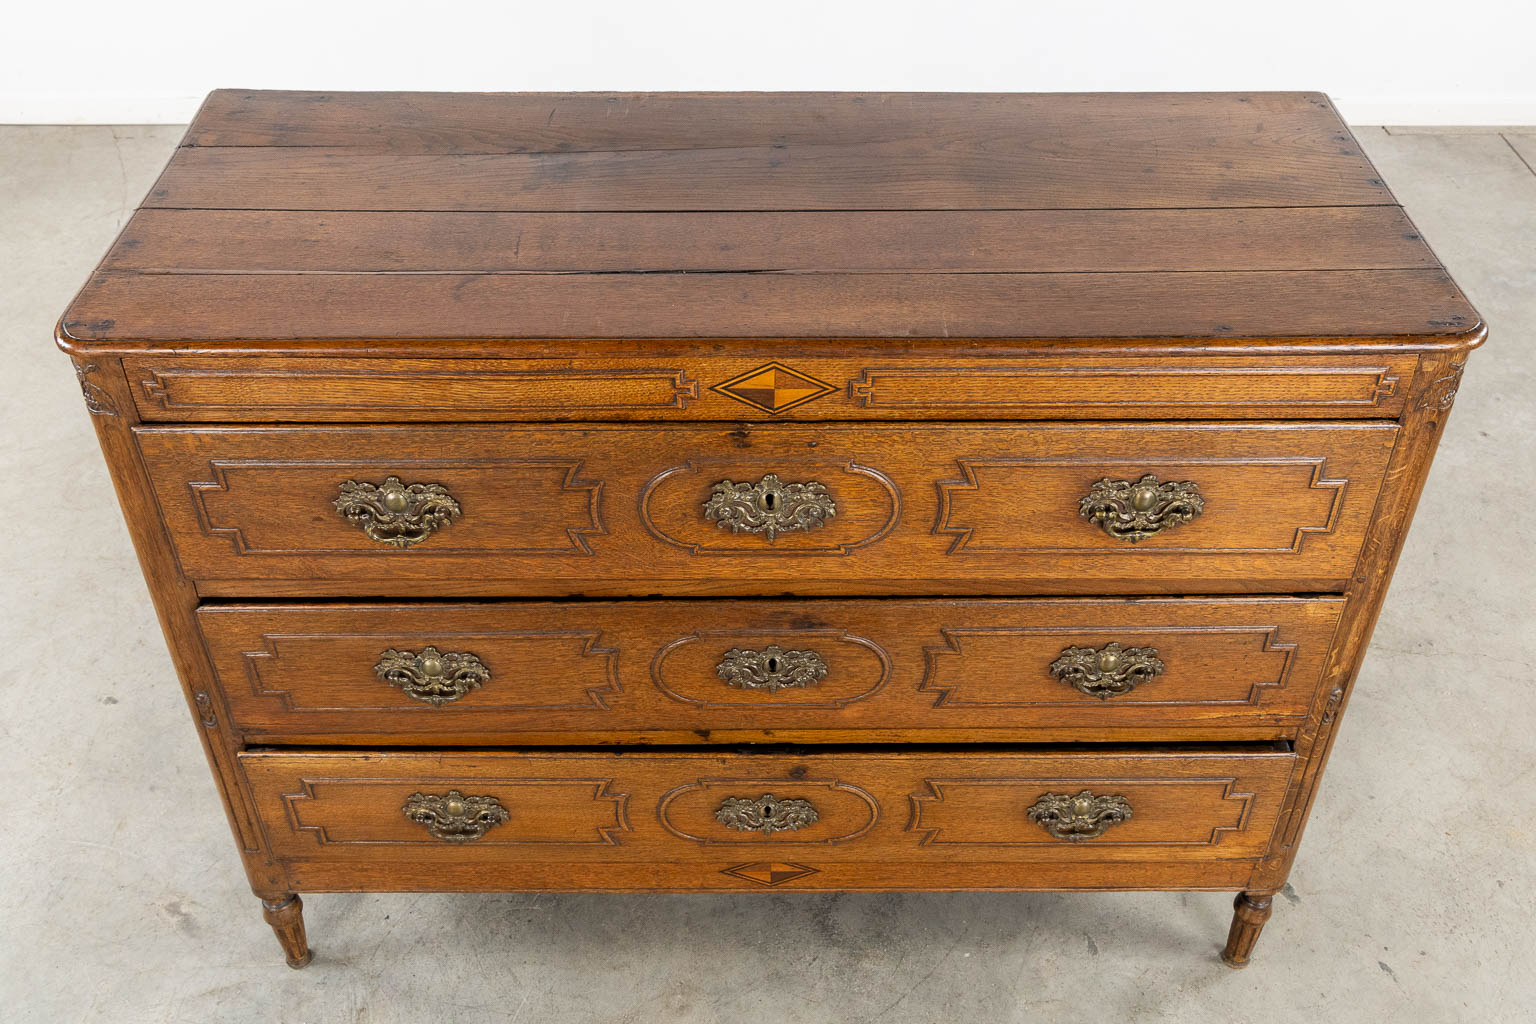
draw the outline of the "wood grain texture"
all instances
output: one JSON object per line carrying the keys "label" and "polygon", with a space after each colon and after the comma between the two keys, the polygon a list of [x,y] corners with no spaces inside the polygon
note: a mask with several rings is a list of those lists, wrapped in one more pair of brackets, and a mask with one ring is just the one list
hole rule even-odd
{"label": "wood grain texture", "polygon": [[[235,729],[248,743],[485,746],[532,743],[869,742],[1070,741],[1091,732],[1101,738],[1186,741],[1278,738],[1292,734],[1310,709],[1342,600],[1296,599],[805,601],[689,601],[392,605],[205,605],[197,615]],[[451,703],[433,706],[380,679],[374,668],[386,650],[422,650],[474,653],[491,679]],[[1052,676],[1050,667],[1069,646],[1154,647],[1166,671],[1127,694],[1100,700]],[[816,654],[827,674],[812,685],[771,690],[731,687],[717,669],[732,649],[762,651],[771,646]]]}
{"label": "wood grain texture", "polygon": [[1265,209],[678,213],[473,213],[143,209],[136,213],[101,265],[102,271],[167,273],[523,273],[718,272],[875,273],[880,272],[1013,273],[1427,269],[1439,264],[1398,206]]}
{"label": "wood grain texture", "polygon": [[1481,338],[1481,321],[1435,260],[1324,97],[1307,93],[1148,95],[490,95],[258,93],[218,92],[211,98],[137,216],[60,323],[59,340],[70,351],[118,351],[171,342],[269,351],[400,342],[409,356],[441,351],[443,341],[487,343],[493,356],[560,339],[855,338],[993,340],[1024,346],[1047,339],[1155,339],[1196,348],[1208,341],[1380,345],[1385,338],[1455,346]]}
{"label": "wood grain texture", "polygon": [[1364,658],[1440,438],[1456,397],[1468,353],[1462,352],[1424,358],[1413,386],[1411,401],[1401,420],[1402,437],[1387,468],[1379,510],[1366,537],[1358,570],[1347,589],[1350,600],[1330,652],[1324,680],[1310,715],[1297,737],[1298,773],[1289,789],[1281,827],[1277,829],[1271,849],[1247,887],[1260,892],[1281,887],[1288,876],[1344,712]]}
{"label": "wood grain texture", "polygon": [[1336,157],[1338,166],[1358,171],[1369,166],[1347,137],[1326,97],[1319,93],[828,93],[824,92],[518,93],[331,92],[215,90],[207,98],[182,143],[189,147],[315,147],[377,153],[514,153],[747,148],[764,145],[856,144],[910,140],[932,145],[940,127],[961,137],[988,138],[1000,135],[1047,140],[1064,149],[1102,138],[1171,141],[1190,134],[1209,146],[1224,138],[1275,138],[1273,145],[1319,137],[1330,143],[1316,158]]}
{"label": "wood grain texture", "polygon": [[[365,94],[220,91],[210,96],[169,167],[59,323],[249,877],[292,964],[308,957],[298,896],[302,891],[772,891],[1179,888],[1241,890],[1225,957],[1245,963],[1292,862],[1468,351],[1487,331],[1320,94],[1011,95],[817,94]],[[383,547],[334,509],[341,482],[394,476],[448,487],[461,515],[414,548]],[[730,534],[702,516],[712,483],[767,475],[826,484],[837,513],[813,532]],[[1135,545],[1109,538],[1076,511],[1095,480],[1148,474],[1199,483],[1204,514]],[[433,708],[378,677],[381,652],[433,645],[483,656],[489,674],[463,698]],[[1066,646],[1155,646],[1166,672],[1104,702],[1073,690],[1048,671]],[[1132,817],[1082,844],[1052,839],[1026,812],[1042,794],[1087,788],[1128,798]],[[414,792],[496,796],[507,818],[477,843],[443,843],[401,809]],[[815,650],[828,671],[810,685],[766,691],[725,685],[718,667],[731,649]],[[819,815],[798,832],[733,832],[716,818],[722,800],[769,795],[812,801]],[[727,743],[808,742],[811,750],[730,751]]]}
{"label": "wood grain texture", "polygon": [[1234,900],[1234,914],[1227,941],[1220,958],[1230,967],[1241,968],[1249,964],[1253,948],[1263,927],[1272,913],[1273,893],[1254,893],[1245,891],[1238,894]]}
{"label": "wood grain texture", "polygon": [[[1349,582],[1397,429],[1386,423],[1320,425],[857,425],[488,427],[137,428],[137,437],[183,570],[205,595],[353,596],[812,594],[881,593],[1170,593],[1339,590]],[[1079,514],[1079,502],[1102,477],[1137,479],[1146,474],[1197,482],[1207,505],[1201,517],[1135,544],[1110,537]],[[414,547],[397,548],[373,540],[332,506],[347,479],[381,484],[392,473],[408,483],[440,484],[460,503],[463,515]],[[704,515],[714,485],[725,480],[756,483],[769,473],[788,483],[820,482],[836,508],[822,528],[780,534],[734,533]]]}
{"label": "wood grain texture", "polygon": [[[201,116],[188,132],[199,145],[180,149],[146,201],[151,206],[278,209],[698,210],[719,209],[908,209],[1355,205],[1392,204],[1390,194],[1324,98],[1305,94],[1157,96],[914,96],[891,102],[838,94],[819,98],[717,94],[656,96],[632,105],[604,97],[532,96],[505,102],[494,138],[475,140],[449,127],[428,145],[329,145],[317,124],[305,139],[270,137],[255,145],[223,146]],[[410,99],[359,98],[383,132],[410,133]],[[298,121],[319,105],[294,96],[290,116]],[[547,131],[567,103],[566,140]],[[487,104],[465,100],[461,115],[477,119]],[[358,141],[357,125],[340,130]]]}
{"label": "wood grain texture", "polygon": [[[125,358],[140,418],[160,422],[599,421],[734,420],[762,417],[786,420],[1168,419],[1391,418],[1402,410],[1418,357],[1411,353],[1247,357],[1038,355],[1013,357],[846,351],[835,357],[787,353],[784,344],[743,351],[694,349],[635,357],[411,360],[169,356]],[[739,395],[727,385],[776,365],[807,379],[788,379],[781,406]]]}
{"label": "wood grain texture", "polygon": [[[832,880],[838,888],[884,888],[898,871],[902,888],[929,888],[927,866],[1069,864],[1077,886],[1135,885],[1146,864],[1211,864],[1222,878],[1222,862],[1248,861],[1266,845],[1294,758],[1284,751],[1214,749],[1188,751],[1129,750],[1098,753],[837,753],[775,754],[623,753],[589,754],[254,751],[240,755],[273,847],[301,889],[326,889],[344,867],[358,889],[395,888],[404,880],[429,890],[466,888],[467,875],[499,872],[503,888],[655,889],[659,865],[693,865],[701,889],[755,890],[770,886],[728,871],[767,861],[803,865],[813,872],[771,887],[787,891],[826,888],[826,865],[878,865],[876,878],[859,883],[857,869]],[[1085,842],[1064,842],[1028,820],[1027,809],[1046,793],[1085,790],[1129,800],[1132,818]],[[508,812],[508,820],[473,842],[442,842],[402,813],[413,793],[494,797]],[[818,820],[798,830],[770,833],[732,830],[715,815],[726,798],[756,799],[770,793],[779,799],[809,801]],[[994,876],[988,888],[1036,888],[1017,870]],[[933,887],[955,887],[941,874]],[[426,874],[441,869],[435,885]]]}
{"label": "wood grain texture", "polygon": [[1482,325],[1450,278],[1441,270],[1135,274],[767,274],[391,275],[99,274],[67,313],[62,327],[72,341],[280,342],[314,340],[420,339],[427,355],[434,339],[659,338],[1085,338],[1372,338],[1388,336],[1466,339]]}
{"label": "wood grain texture", "polygon": [[308,946],[302,913],[303,905],[302,898],[295,894],[290,894],[275,900],[262,899],[262,912],[264,920],[271,926],[284,952],[287,965],[298,970],[306,966],[312,961],[312,952]]}
{"label": "wood grain texture", "polygon": [[131,433],[136,420],[126,378],[118,361],[105,358],[76,364],[91,419],[183,692],[252,890],[262,899],[279,899],[291,892],[284,874],[268,855],[244,779],[235,762],[242,745],[232,730],[193,617],[199,600],[192,582],[180,572],[171,543],[160,522],[155,500]]}

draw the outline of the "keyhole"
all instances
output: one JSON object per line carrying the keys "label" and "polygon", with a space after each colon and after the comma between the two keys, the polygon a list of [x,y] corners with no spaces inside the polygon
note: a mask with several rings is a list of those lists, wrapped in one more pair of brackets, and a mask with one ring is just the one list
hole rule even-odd
{"label": "keyhole", "polygon": [[772,816],[774,812],[774,805],[770,804],[765,804],[763,807],[763,813],[768,816]]}
{"label": "keyhole", "polygon": [[773,511],[776,501],[776,496],[771,492],[764,495],[764,506],[766,510]]}
{"label": "keyhole", "polygon": [[770,657],[767,662],[767,668],[770,673],[777,673],[779,666],[778,658]]}

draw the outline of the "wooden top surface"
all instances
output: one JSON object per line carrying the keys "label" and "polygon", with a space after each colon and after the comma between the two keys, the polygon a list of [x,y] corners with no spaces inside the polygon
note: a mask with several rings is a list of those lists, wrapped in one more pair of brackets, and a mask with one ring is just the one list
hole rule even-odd
{"label": "wooden top surface", "polygon": [[185,346],[246,351],[416,346],[429,351],[553,339],[940,339],[1055,344],[1064,341],[1446,346],[1478,341],[1483,327],[1322,94],[456,94],[247,92],[211,93],[173,159],[60,323],[60,342],[73,352]]}

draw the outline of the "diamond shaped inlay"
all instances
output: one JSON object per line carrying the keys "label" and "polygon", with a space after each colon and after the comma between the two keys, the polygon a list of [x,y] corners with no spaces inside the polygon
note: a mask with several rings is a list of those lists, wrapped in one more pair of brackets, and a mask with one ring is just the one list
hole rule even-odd
{"label": "diamond shaped inlay", "polygon": [[775,886],[816,873],[818,869],[801,864],[781,862],[752,862],[723,869],[722,873],[752,881],[768,886]]}
{"label": "diamond shaped inlay", "polygon": [[776,414],[784,412],[837,390],[834,386],[776,362],[771,362],[715,386],[713,390],[763,411]]}

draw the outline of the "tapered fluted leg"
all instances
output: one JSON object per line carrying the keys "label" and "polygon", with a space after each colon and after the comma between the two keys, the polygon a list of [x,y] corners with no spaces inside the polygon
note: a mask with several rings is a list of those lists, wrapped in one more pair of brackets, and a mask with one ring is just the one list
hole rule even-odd
{"label": "tapered fluted leg", "polygon": [[302,915],[302,901],[298,895],[292,894],[276,900],[262,900],[263,917],[272,928],[282,946],[288,965],[296,969],[306,966],[311,960],[312,954],[308,947]]}
{"label": "tapered fluted leg", "polygon": [[1255,944],[1263,927],[1272,914],[1273,893],[1261,894],[1241,892],[1234,899],[1234,915],[1226,945],[1221,955],[1223,961],[1230,967],[1241,968],[1248,965]]}

